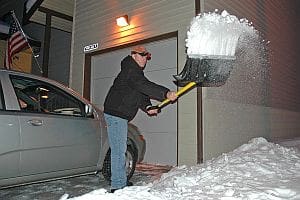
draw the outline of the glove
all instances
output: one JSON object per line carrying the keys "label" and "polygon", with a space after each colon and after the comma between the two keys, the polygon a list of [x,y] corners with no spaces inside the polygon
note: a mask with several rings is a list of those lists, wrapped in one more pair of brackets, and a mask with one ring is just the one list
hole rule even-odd
{"label": "glove", "polygon": [[150,105],[152,106],[147,106],[146,109],[148,111],[157,109],[159,114],[161,112],[161,108],[157,106],[154,106]]}

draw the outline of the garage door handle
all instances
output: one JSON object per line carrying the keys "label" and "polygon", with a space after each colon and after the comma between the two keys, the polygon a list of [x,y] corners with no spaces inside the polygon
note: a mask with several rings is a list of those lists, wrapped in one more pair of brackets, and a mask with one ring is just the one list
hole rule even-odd
{"label": "garage door handle", "polygon": [[31,119],[33,120],[29,120],[28,123],[34,126],[39,126],[43,125],[43,121],[41,120],[35,119]]}

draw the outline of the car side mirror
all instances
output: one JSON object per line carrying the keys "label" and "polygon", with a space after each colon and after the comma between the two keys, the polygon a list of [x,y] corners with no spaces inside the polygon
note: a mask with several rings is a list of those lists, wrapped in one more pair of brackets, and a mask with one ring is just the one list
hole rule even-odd
{"label": "car side mirror", "polygon": [[88,118],[89,117],[93,116],[93,106],[90,104],[86,104],[85,107],[85,112]]}

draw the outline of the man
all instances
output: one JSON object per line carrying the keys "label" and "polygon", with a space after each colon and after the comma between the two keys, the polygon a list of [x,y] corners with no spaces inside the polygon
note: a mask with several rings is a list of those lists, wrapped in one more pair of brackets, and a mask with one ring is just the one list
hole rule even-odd
{"label": "man", "polygon": [[131,54],[124,58],[121,62],[121,70],[115,79],[106,97],[104,104],[104,115],[108,129],[108,137],[111,150],[111,192],[113,192],[124,187],[133,185],[132,183],[127,181],[125,165],[125,154],[127,146],[127,142],[128,122],[134,118],[139,108],[146,112],[149,116],[157,115],[159,111],[151,106],[150,98],[162,101],[166,98],[174,102],[177,98],[176,92],[172,91],[162,86],[149,81],[144,75],[143,71],[146,65],[147,61],[151,59],[151,55],[144,46],[136,46],[131,50]]}

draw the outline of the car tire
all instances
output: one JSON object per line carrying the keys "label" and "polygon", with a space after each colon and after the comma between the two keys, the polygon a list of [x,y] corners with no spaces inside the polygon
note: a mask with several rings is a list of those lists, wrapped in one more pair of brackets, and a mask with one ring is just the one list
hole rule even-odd
{"label": "car tire", "polygon": [[[137,159],[137,150],[133,147],[130,145],[128,145],[125,157],[126,161],[126,169],[127,181],[130,180],[134,173],[136,167]],[[105,157],[104,164],[103,162],[102,174],[104,177],[106,181],[111,182],[111,152],[110,147]]]}

